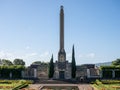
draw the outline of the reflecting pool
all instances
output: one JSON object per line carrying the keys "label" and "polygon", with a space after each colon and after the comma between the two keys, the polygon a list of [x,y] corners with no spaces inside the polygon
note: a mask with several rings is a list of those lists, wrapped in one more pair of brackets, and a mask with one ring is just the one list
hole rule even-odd
{"label": "reflecting pool", "polygon": [[77,86],[45,86],[40,90],[79,90]]}

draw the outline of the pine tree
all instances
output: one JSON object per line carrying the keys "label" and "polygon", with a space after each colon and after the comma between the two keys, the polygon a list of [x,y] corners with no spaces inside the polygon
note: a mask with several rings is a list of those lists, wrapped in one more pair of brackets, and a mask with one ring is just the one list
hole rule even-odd
{"label": "pine tree", "polygon": [[53,55],[52,55],[49,65],[49,76],[48,74],[49,78],[52,78],[54,74],[54,66],[53,59]]}
{"label": "pine tree", "polygon": [[74,46],[73,44],[72,52],[72,56],[71,69],[71,74],[72,78],[75,78],[76,76],[76,66],[75,57]]}

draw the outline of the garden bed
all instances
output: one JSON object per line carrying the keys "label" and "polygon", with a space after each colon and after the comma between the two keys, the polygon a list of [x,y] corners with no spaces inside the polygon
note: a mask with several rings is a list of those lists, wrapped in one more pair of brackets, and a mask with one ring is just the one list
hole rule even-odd
{"label": "garden bed", "polygon": [[120,80],[97,80],[94,82],[92,82],[93,86],[97,88],[99,90],[120,90]]}
{"label": "garden bed", "polygon": [[29,80],[0,80],[0,89],[10,90],[11,89],[16,90],[26,87],[33,82]]}

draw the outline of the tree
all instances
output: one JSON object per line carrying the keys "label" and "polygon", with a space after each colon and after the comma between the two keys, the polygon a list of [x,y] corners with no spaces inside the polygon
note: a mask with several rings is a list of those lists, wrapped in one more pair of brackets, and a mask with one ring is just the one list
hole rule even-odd
{"label": "tree", "polygon": [[116,60],[111,63],[114,65],[120,65],[120,59],[116,59]]}
{"label": "tree", "polygon": [[3,59],[2,59],[2,65],[9,65],[7,66],[12,65],[14,64],[9,60]]}
{"label": "tree", "polygon": [[53,59],[53,55],[52,55],[49,65],[49,76],[48,74],[49,78],[52,78],[54,74],[54,66]]}
{"label": "tree", "polygon": [[22,76],[21,71],[25,70],[25,66],[21,65],[9,65],[11,66],[6,65],[2,65],[1,67],[0,65],[0,78],[5,78],[6,79],[10,78],[10,74],[11,72],[12,76],[11,78],[16,79],[14,78],[19,78],[19,80]]}
{"label": "tree", "polygon": [[75,78],[76,76],[76,66],[75,57],[74,46],[73,44],[72,52],[72,56],[71,69],[71,74],[72,78]]}
{"label": "tree", "polygon": [[42,62],[40,61],[36,61],[31,64],[33,65],[41,65]]}
{"label": "tree", "polygon": [[31,64],[33,65],[48,65],[48,62],[46,62],[36,61]]}
{"label": "tree", "polygon": [[25,62],[21,59],[16,59],[13,61],[14,65],[25,65]]}

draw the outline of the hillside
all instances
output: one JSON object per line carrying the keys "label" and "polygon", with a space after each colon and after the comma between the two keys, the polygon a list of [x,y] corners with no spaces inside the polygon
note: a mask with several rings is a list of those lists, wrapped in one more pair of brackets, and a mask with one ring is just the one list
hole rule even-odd
{"label": "hillside", "polygon": [[99,67],[100,66],[108,66],[112,64],[112,62],[105,62],[101,63],[96,63],[95,65]]}

